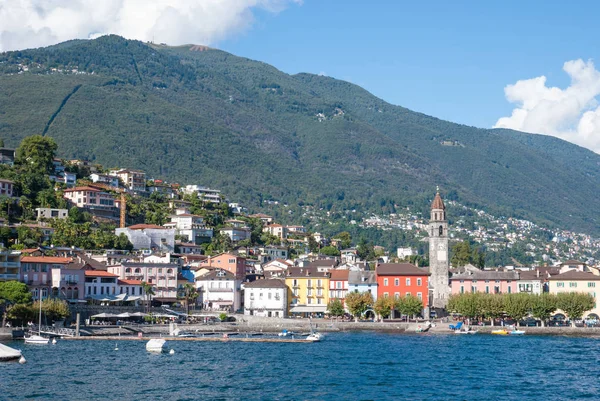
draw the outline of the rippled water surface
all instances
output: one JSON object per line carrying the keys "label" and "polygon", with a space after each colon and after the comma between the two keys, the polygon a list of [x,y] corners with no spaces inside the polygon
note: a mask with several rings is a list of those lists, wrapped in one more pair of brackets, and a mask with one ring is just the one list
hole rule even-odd
{"label": "rippled water surface", "polygon": [[467,336],[445,335],[407,335],[372,333],[328,333],[325,342],[310,344],[257,343],[168,342],[166,348],[173,348],[177,353],[156,355],[146,353],[144,342],[122,341],[118,343],[119,351],[114,351],[115,343],[110,341],[59,341],[57,345],[37,346],[14,342],[7,345],[23,350],[28,364],[0,363],[0,400],[206,400],[210,399],[279,400],[377,400],[392,399],[515,400],[600,399],[600,339],[532,336],[512,337],[481,335]]}

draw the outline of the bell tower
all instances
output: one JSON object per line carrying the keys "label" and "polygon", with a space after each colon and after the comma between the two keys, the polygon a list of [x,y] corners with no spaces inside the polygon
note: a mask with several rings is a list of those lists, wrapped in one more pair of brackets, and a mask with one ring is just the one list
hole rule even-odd
{"label": "bell tower", "polygon": [[435,197],[431,206],[431,213],[429,227],[429,263],[431,276],[429,281],[432,292],[431,305],[435,308],[445,308],[450,294],[449,279],[449,253],[448,230],[448,224],[446,218],[446,212],[444,203],[440,195],[438,186]]}

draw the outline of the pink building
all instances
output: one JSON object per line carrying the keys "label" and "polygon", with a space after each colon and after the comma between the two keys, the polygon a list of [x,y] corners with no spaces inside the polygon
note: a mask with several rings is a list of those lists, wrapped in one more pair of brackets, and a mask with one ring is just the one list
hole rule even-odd
{"label": "pink building", "polygon": [[519,279],[519,273],[514,271],[470,271],[455,274],[450,278],[451,290],[451,294],[458,294],[471,292],[492,293],[517,293],[517,283]]}
{"label": "pink building", "polygon": [[65,190],[63,195],[71,204],[80,208],[88,207],[89,208],[111,208],[115,207],[115,201],[113,196],[96,188],[85,186],[83,187],[77,187]]}
{"label": "pink building", "polygon": [[33,299],[45,298],[51,295],[51,291],[53,286],[53,282],[52,278],[54,269],[60,269],[68,265],[72,260],[71,258],[61,257],[29,256],[23,256],[21,259],[21,276],[20,281],[28,285],[33,295]]}
{"label": "pink building", "polygon": [[348,291],[348,284],[349,270],[330,270],[329,292],[329,296],[330,300],[337,299],[344,300]]}

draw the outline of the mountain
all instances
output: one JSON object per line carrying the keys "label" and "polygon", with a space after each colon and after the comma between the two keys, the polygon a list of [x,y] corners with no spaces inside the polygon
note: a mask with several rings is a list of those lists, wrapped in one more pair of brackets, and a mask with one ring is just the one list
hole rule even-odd
{"label": "mountain", "polygon": [[241,201],[256,210],[263,200],[273,199],[294,204],[312,204],[327,208],[360,208],[364,210],[391,211],[395,205],[415,205],[425,210],[438,184],[447,197],[501,215],[526,218],[545,225],[600,235],[596,211],[600,209],[599,185],[600,156],[588,150],[552,137],[505,130],[481,129],[451,123],[384,102],[358,86],[332,78],[308,74],[288,75],[269,65],[202,46],[192,45],[173,47],[126,40],[117,36],[107,36],[88,41],[70,41],[51,47],[0,54],[0,136],[8,146],[16,146],[25,135],[42,134],[55,138],[62,157],[88,159],[105,165],[145,169],[151,177],[220,188],[232,200]]}

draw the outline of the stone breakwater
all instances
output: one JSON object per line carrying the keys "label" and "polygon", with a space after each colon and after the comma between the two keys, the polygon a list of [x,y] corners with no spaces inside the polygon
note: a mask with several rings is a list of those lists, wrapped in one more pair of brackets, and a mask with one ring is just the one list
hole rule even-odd
{"label": "stone breakwater", "polygon": [[[248,333],[262,332],[267,333],[277,333],[285,330],[298,333],[307,333],[311,330],[311,322],[306,319],[250,319],[233,323],[199,324],[181,324],[177,326],[180,331],[194,333],[229,333],[233,332]],[[326,320],[314,319],[312,323],[312,327],[320,332],[374,331],[396,333],[416,333],[427,326],[423,323],[389,322],[334,322]],[[120,327],[110,326],[89,326],[81,328],[81,334],[95,336],[136,335],[141,332],[143,336],[150,335],[169,335],[169,325],[125,325]],[[580,336],[600,336],[600,328],[566,327],[521,327],[529,335],[557,335]],[[452,334],[448,326],[454,322],[445,323],[436,322],[427,332],[419,334]],[[476,330],[481,334],[489,334],[494,330],[502,329],[500,326],[472,326],[472,329]]]}

